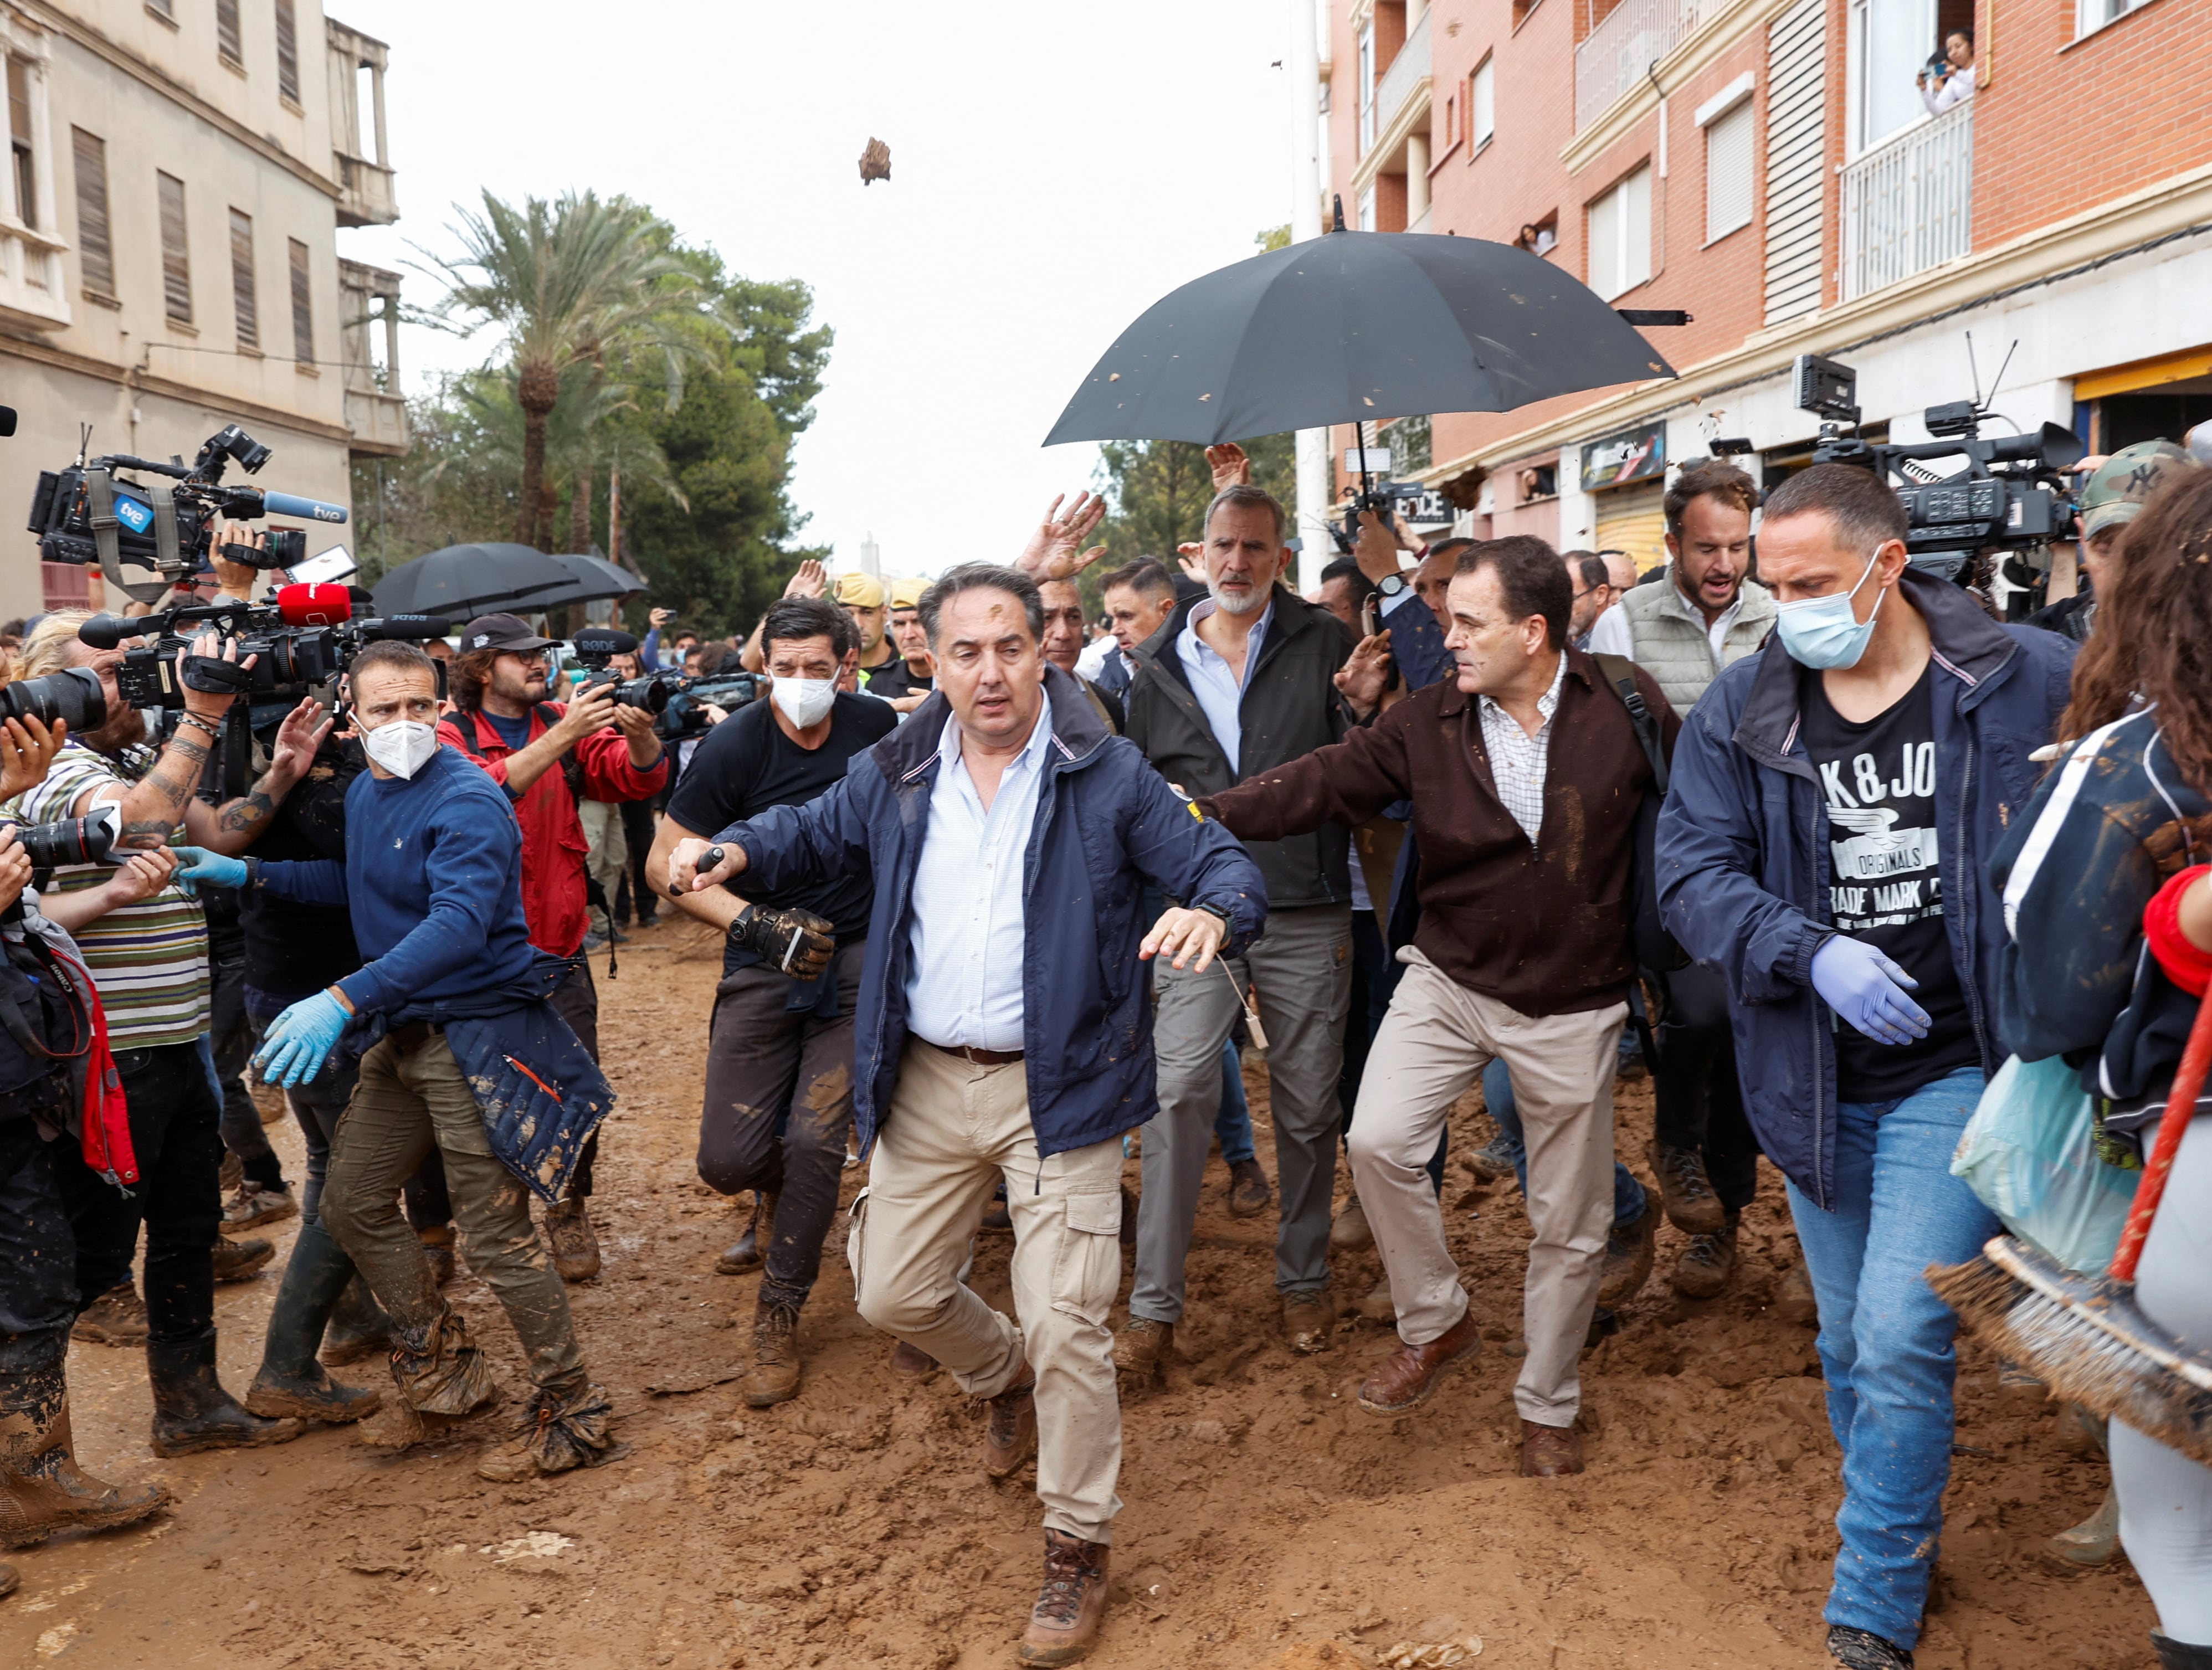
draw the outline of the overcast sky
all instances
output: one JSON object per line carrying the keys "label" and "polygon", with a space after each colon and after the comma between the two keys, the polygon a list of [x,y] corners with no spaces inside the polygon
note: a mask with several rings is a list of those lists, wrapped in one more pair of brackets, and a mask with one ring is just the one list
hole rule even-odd
{"label": "overcast sky", "polygon": [[[511,199],[581,187],[638,197],[749,277],[805,280],[836,338],[815,422],[799,444],[793,492],[809,543],[829,543],[848,567],[872,531],[888,573],[930,573],[960,559],[1011,556],[1054,493],[1091,485],[1095,448],[1039,445],[1082,377],[1123,327],[1160,295],[1199,274],[1255,252],[1255,234],[1290,214],[1290,115],[1285,0],[1115,0],[1104,6],[994,0],[956,8],[870,0],[842,4],[631,3],[337,0],[331,13],[392,46],[386,97],[401,222],[340,234],[342,254],[404,270],[413,245],[448,250],[451,205],[488,189]],[[478,363],[493,344],[404,331],[401,361],[410,392],[434,369]],[[871,135],[890,145],[894,178],[863,187],[857,158]],[[434,301],[435,284],[409,271],[408,300]]]}

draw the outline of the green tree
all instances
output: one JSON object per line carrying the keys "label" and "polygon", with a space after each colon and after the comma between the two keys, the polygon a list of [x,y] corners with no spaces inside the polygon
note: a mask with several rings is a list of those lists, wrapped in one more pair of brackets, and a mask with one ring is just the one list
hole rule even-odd
{"label": "green tree", "polygon": [[[1100,567],[1110,567],[1146,555],[1174,564],[1177,544],[1202,538],[1204,513],[1213,495],[1212,475],[1202,446],[1182,440],[1102,441],[1095,487],[1109,505],[1109,513],[1095,537],[1109,548]],[[1273,494],[1290,511],[1296,500],[1295,436],[1286,433],[1242,442],[1252,462],[1252,482]]]}

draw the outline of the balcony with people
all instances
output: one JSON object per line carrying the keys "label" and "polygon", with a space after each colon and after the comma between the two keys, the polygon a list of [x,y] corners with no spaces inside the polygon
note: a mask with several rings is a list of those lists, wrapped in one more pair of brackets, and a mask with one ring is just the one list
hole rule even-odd
{"label": "balcony with people", "polygon": [[1973,103],[1979,79],[1969,9],[1946,0],[1853,0],[1850,14],[1851,76],[1846,112],[1849,152],[1841,176],[1842,256],[1838,299],[1851,301],[1969,253],[1972,242]]}

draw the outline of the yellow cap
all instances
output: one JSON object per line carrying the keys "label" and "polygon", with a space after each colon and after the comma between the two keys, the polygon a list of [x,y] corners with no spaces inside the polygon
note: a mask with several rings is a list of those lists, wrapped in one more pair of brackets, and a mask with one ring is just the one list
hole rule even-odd
{"label": "yellow cap", "polygon": [[890,581],[889,592],[891,606],[894,610],[917,607],[921,596],[929,583],[927,580],[919,578],[898,578]]}
{"label": "yellow cap", "polygon": [[836,583],[835,599],[841,604],[862,609],[878,609],[884,606],[884,592],[882,582],[874,577],[856,571],[841,575]]}

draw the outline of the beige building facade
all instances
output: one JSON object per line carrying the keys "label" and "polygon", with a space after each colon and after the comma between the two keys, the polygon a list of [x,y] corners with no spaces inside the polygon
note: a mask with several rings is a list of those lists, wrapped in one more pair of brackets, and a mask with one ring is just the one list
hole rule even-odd
{"label": "beige building facade", "polygon": [[[21,531],[39,474],[73,461],[88,424],[92,452],[190,459],[209,434],[235,422],[274,451],[254,484],[348,505],[353,456],[404,452],[408,441],[396,362],[398,275],[340,258],[338,229],[392,222],[398,214],[382,115],[386,46],[324,16],[312,0],[0,0],[12,167],[0,173],[0,401],[18,410],[18,433],[0,444],[0,518]],[[96,570],[40,562],[32,536],[21,531],[0,569],[0,620],[105,598]],[[310,526],[310,553],[352,542],[348,527]]]}

